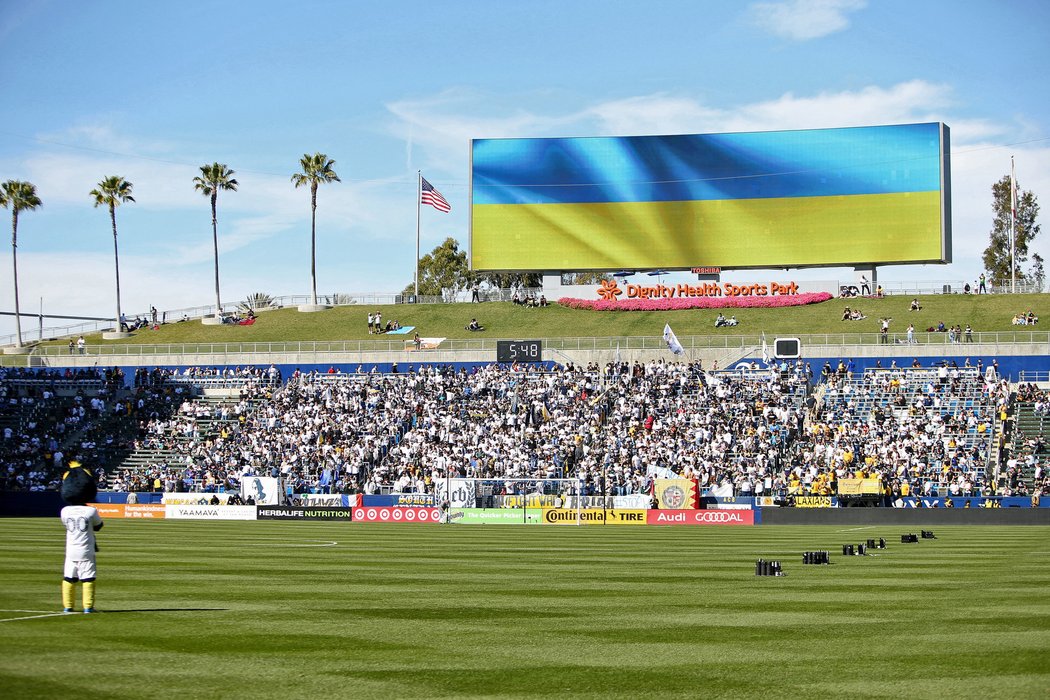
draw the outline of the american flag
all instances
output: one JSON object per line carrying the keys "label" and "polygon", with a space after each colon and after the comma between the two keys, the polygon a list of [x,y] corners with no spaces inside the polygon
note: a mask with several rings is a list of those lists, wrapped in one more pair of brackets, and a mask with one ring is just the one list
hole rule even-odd
{"label": "american flag", "polygon": [[447,213],[451,211],[451,206],[445,199],[426,179],[421,176],[421,203],[430,205],[439,211]]}

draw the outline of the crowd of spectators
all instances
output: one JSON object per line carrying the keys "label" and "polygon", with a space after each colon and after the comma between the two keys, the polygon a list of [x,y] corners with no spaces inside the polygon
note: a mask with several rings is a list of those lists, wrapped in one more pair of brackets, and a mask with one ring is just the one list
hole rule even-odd
{"label": "crowd of spectators", "polygon": [[844,372],[834,372],[824,384],[819,410],[809,424],[810,443],[802,454],[807,472],[822,492],[831,493],[836,480],[844,475],[880,478],[893,499],[909,496],[953,496],[990,494],[994,485],[985,479],[986,466],[996,439],[992,431],[995,413],[1004,411],[1011,392],[1009,383],[967,367],[952,367],[944,363],[935,368],[870,370],[862,377],[850,377]]}
{"label": "crowd of spectators", "polygon": [[[154,456],[135,469],[108,469],[108,488],[132,491],[236,491],[244,475],[281,476],[291,492],[433,493],[435,482],[449,477],[541,479],[579,478],[585,495],[649,494],[654,477],[695,478],[702,490],[746,496],[831,495],[839,478],[881,477],[890,496],[1028,493],[1025,474],[1036,474],[1033,490],[1041,493],[1049,484],[1039,460],[1005,465],[998,485],[983,478],[995,442],[994,421],[1007,415],[1011,387],[992,373],[968,367],[869,370],[862,378],[848,361],[825,367],[815,392],[808,364],[751,365],[734,372],[706,372],[699,364],[658,361],[558,367],[487,365],[468,370],[427,364],[399,373],[295,373],[283,386],[277,368],[237,367],[138,370],[127,390],[122,376],[91,369],[70,376],[0,369],[0,399],[5,412],[19,411],[20,423],[4,427],[2,486],[17,489],[54,488],[62,461],[73,452],[90,463],[115,464],[120,453]],[[193,385],[219,381],[237,390],[223,400],[203,400]],[[77,379],[83,386],[67,388],[61,405],[45,381]],[[1050,411],[1050,397],[1032,387],[1021,387],[1042,414]],[[30,408],[38,403],[55,408],[36,415]],[[1042,435],[1031,454],[1043,452]]]}

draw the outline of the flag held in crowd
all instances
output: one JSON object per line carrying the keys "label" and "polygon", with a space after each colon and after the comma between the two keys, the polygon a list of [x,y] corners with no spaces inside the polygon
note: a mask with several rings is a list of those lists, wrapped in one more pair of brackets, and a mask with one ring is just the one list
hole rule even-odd
{"label": "flag held in crowd", "polygon": [[439,192],[424,178],[420,175],[421,203],[430,205],[439,211],[447,213],[451,211],[451,206]]}
{"label": "flag held in crowd", "polygon": [[663,338],[668,348],[673,354],[678,355],[683,354],[684,350],[671,328],[669,324],[665,324]]}

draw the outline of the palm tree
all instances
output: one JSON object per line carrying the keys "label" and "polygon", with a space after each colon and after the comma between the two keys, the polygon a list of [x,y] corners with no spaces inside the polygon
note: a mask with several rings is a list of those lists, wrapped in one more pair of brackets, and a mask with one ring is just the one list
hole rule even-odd
{"label": "palm tree", "polygon": [[22,341],[18,287],[17,258],[17,235],[18,219],[20,211],[31,211],[43,205],[37,194],[35,186],[29,182],[9,180],[0,185],[0,207],[12,209],[12,254],[14,278],[14,290],[15,316],[17,336],[17,347],[22,347]]}
{"label": "palm tree", "polygon": [[314,155],[304,154],[300,162],[302,171],[292,175],[291,179],[296,188],[302,186],[309,185],[311,193],[311,274],[312,287],[311,304],[317,305],[316,280],[316,210],[317,190],[319,183],[327,183],[341,180],[332,168],[336,162],[328,158],[327,154],[315,153]]}
{"label": "palm tree", "polygon": [[99,182],[97,188],[91,191],[90,195],[94,200],[94,207],[104,206],[108,207],[111,219],[114,242],[114,248],[116,279],[116,300],[117,304],[116,323],[115,329],[121,331],[121,314],[119,272],[119,260],[117,242],[117,229],[115,215],[116,207],[123,203],[135,201],[132,195],[133,184],[119,176],[109,176]]}
{"label": "palm tree", "polygon": [[217,197],[220,190],[237,191],[238,182],[233,178],[234,172],[225,165],[217,162],[210,165],[200,166],[201,175],[193,179],[194,187],[204,195],[210,198],[213,234],[216,307],[215,317],[219,318],[221,314],[217,235],[217,218],[216,213]]}

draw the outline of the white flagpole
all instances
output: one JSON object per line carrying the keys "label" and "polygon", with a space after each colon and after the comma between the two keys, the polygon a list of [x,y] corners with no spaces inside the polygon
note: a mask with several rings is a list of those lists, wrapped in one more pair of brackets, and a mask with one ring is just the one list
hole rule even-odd
{"label": "white flagpole", "polygon": [[419,269],[420,247],[420,213],[421,191],[421,171],[417,171],[417,189],[415,197],[416,201],[416,242],[414,272],[414,286],[415,302],[419,304]]}
{"label": "white flagpole", "polygon": [[1011,221],[1010,244],[1011,266],[1011,293],[1016,293],[1016,265],[1015,260],[1016,238],[1016,182],[1015,175],[1014,156],[1011,156]]}

